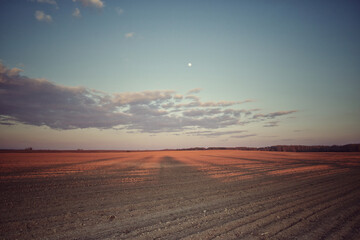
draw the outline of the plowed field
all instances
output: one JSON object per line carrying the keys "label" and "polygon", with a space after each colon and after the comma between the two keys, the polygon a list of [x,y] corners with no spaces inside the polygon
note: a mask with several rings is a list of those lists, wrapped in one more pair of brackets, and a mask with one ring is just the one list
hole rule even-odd
{"label": "plowed field", "polygon": [[227,150],[210,150],[204,151],[113,152],[94,153],[86,152],[30,153],[0,153],[0,238],[5,239],[195,239],[360,239],[360,153],[302,153],[258,152]]}

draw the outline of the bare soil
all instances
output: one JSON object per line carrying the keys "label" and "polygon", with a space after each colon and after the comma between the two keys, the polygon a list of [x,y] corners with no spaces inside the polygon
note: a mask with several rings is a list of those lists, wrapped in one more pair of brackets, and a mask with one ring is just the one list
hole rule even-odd
{"label": "bare soil", "polygon": [[257,152],[229,150],[208,151],[111,152],[97,153],[78,152],[38,153],[0,153],[0,239],[202,239],[360,239],[360,153],[303,153]]}

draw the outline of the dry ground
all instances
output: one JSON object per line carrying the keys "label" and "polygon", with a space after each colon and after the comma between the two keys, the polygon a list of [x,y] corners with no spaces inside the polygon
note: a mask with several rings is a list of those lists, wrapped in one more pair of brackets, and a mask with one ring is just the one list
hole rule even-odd
{"label": "dry ground", "polygon": [[360,153],[300,153],[254,152],[225,150],[221,151],[185,151],[89,153],[0,153],[0,238],[7,239],[176,239],[182,238],[189,239],[360,239]]}

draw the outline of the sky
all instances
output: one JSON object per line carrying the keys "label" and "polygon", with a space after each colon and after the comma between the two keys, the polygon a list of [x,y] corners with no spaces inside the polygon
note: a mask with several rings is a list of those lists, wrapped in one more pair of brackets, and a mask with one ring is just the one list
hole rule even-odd
{"label": "sky", "polygon": [[326,145],[360,143],[360,1],[219,1],[121,0],[1,0],[0,8],[0,148],[22,149],[28,147],[36,149],[156,149],[202,147],[231,147],[244,146],[255,147],[285,144]]}

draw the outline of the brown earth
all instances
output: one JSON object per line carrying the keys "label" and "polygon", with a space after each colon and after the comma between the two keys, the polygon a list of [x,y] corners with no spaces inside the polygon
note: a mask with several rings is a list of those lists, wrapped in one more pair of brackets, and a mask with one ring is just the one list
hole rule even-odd
{"label": "brown earth", "polygon": [[79,153],[0,153],[0,239],[6,239],[207,239],[360,239],[360,153],[302,153],[256,152],[229,150],[215,151],[186,151]]}

